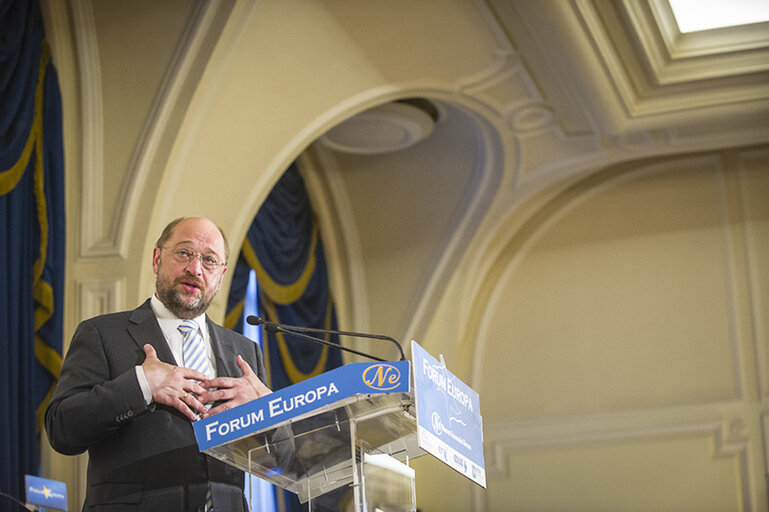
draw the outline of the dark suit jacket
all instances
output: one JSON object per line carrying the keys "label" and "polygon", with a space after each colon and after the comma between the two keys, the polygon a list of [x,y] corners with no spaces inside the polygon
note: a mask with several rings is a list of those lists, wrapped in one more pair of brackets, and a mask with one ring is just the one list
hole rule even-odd
{"label": "dark suit jacket", "polygon": [[[61,453],[72,455],[88,451],[89,455],[87,492],[84,511],[195,511],[203,504],[206,491],[210,483],[216,510],[229,512],[244,510],[243,472],[199,452],[190,420],[173,408],[145,403],[134,368],[145,360],[143,345],[150,343],[155,349],[160,360],[175,365],[175,361],[148,301],[135,310],[97,317],[83,322],[78,326],[61,370],[59,382],[46,412],[46,430],[52,447]],[[216,359],[217,376],[242,376],[235,357],[240,354],[264,382],[264,366],[258,345],[249,339],[215,324],[206,318]]]}

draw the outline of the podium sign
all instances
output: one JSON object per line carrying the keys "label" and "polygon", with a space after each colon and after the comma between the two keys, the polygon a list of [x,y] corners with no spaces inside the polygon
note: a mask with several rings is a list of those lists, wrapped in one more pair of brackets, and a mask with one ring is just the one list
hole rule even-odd
{"label": "podium sign", "polygon": [[380,363],[351,363],[293,385],[224,412],[192,423],[200,451],[204,451],[251,435],[268,427],[291,421],[326,408],[343,400],[358,395],[385,394],[409,391],[409,361],[403,361]]}
{"label": "podium sign", "polygon": [[65,483],[31,475],[25,475],[27,501],[29,504],[67,511],[67,495]]}
{"label": "podium sign", "polygon": [[428,452],[485,488],[486,480],[483,457],[482,428],[478,396],[417,344],[412,342],[413,364],[408,361],[348,364],[239,406],[192,423],[200,450],[236,468],[265,479],[293,493],[313,511],[323,510],[332,502],[345,499],[351,510],[416,510],[415,474],[407,462]]}
{"label": "podium sign", "polygon": [[435,359],[416,342],[412,340],[412,353],[415,403],[417,412],[417,435],[419,447],[437,458],[468,478],[485,488],[486,482],[483,448],[482,421],[478,394],[446,369],[445,363]]}

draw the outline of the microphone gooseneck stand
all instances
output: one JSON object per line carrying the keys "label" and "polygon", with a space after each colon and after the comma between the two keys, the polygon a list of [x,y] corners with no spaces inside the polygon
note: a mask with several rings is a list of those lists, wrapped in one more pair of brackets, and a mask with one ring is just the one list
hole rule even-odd
{"label": "microphone gooseneck stand", "polygon": [[391,337],[382,335],[347,331],[329,330],[282,324],[266,321],[257,316],[247,316],[246,321],[252,325],[263,325],[266,331],[274,333],[279,332],[289,335],[292,335],[319,344],[331,346],[358,355],[382,362],[387,360],[366,353],[337,344],[315,336],[311,336],[310,333],[327,334],[331,334],[388,341],[396,345],[400,354],[400,360],[406,360],[405,354],[401,345],[398,341]]}

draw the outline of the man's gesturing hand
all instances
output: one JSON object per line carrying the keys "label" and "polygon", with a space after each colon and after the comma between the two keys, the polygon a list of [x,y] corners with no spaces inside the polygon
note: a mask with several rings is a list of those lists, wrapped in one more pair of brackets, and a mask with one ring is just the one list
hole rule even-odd
{"label": "man's gesturing hand", "polygon": [[151,390],[153,399],[157,403],[173,407],[194,422],[197,418],[197,413],[202,413],[206,411],[205,401],[201,402],[195,395],[199,396],[207,391],[196,381],[204,381],[207,377],[198,371],[168,364],[158,359],[155,349],[149,343],[143,347],[147,358],[141,365]]}
{"label": "man's gesturing hand", "polygon": [[264,385],[255,374],[247,362],[243,360],[241,356],[237,356],[237,363],[244,376],[238,378],[228,377],[219,377],[201,382],[201,384],[210,390],[198,395],[199,400],[206,403],[213,402],[223,402],[200,416],[205,417],[225,411],[242,404],[271,393],[271,390]]}

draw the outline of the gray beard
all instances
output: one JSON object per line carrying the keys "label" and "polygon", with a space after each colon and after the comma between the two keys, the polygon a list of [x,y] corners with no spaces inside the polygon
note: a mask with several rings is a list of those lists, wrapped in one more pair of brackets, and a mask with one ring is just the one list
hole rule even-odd
{"label": "gray beard", "polygon": [[186,304],[177,288],[173,285],[169,288],[164,288],[156,281],[156,289],[158,297],[168,310],[175,314],[178,318],[185,319],[192,319],[197,317],[204,313],[209,307],[211,300],[206,300],[202,295],[189,304]]}

